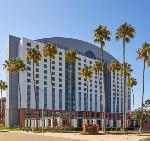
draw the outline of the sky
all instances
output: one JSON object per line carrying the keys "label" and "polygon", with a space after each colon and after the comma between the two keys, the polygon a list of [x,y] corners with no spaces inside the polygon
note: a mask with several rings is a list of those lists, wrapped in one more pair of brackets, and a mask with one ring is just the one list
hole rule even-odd
{"label": "sky", "polygon": [[[135,36],[126,46],[126,58],[127,62],[131,64],[133,69],[132,75],[137,79],[138,83],[134,89],[135,99],[135,108],[140,107],[141,103],[142,81],[142,77],[143,61],[137,60],[137,56],[136,51],[145,41],[150,42],[150,2],[149,0],[0,0],[0,65],[0,79],[6,80],[6,73],[3,69],[3,64],[6,59],[6,41],[9,35],[12,35],[20,37],[25,37],[31,39],[35,39],[49,37],[66,37],[78,39],[86,41],[94,44],[92,37],[94,29],[101,25],[106,25],[111,31],[111,41],[106,42],[105,50],[116,58],[121,62],[122,60],[122,41],[115,41],[115,34],[116,30],[121,24],[125,22],[129,23],[134,27],[136,31]],[[150,99],[150,68],[146,67],[145,78],[145,94],[144,99]]]}

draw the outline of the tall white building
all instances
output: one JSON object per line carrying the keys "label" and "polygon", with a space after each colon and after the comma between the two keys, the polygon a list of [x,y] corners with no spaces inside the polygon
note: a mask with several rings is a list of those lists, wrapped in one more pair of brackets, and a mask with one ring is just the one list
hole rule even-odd
{"label": "tall white building", "polygon": [[[80,70],[86,65],[91,66],[96,60],[100,59],[100,49],[94,45],[80,40],[75,39],[58,37],[33,40],[25,38],[20,38],[12,36],[9,36],[7,47],[7,58],[19,57],[23,60],[27,67],[27,71],[16,73],[11,73],[7,72],[7,78],[8,88],[6,102],[6,119],[5,121],[6,125],[19,125],[26,126],[26,124],[30,124],[30,126],[34,126],[35,122],[35,110],[37,107],[39,114],[39,124],[41,124],[40,118],[44,118],[44,125],[46,126],[50,125],[51,126],[57,125],[58,126],[68,125],[70,121],[68,120],[71,111],[71,117],[72,119],[70,125],[76,126],[80,126],[87,110],[86,107],[86,82],[84,78],[80,76]],[[123,84],[122,78],[119,72],[116,72],[115,78],[113,73],[108,71],[107,64],[115,58],[106,52],[104,52],[104,58],[106,67],[104,73],[105,73],[106,99],[107,122],[108,126],[110,125],[112,120],[110,114],[114,113],[115,101],[115,83],[116,81],[117,101],[117,112],[120,113],[122,112],[122,106]],[[90,122],[94,121],[100,124],[101,122],[102,103],[103,87],[102,83],[103,78],[102,72],[100,75],[100,84],[99,86],[98,77],[94,71],[92,76],[89,80],[88,101],[88,107]],[[42,54],[42,48],[45,42],[49,42],[48,41],[52,42],[56,45],[58,52],[54,59],[52,61],[52,78],[53,86],[51,86],[50,79],[49,71],[50,67],[48,58],[42,56],[41,60],[35,67],[36,94],[34,94],[32,76],[33,76],[32,71],[33,67],[31,61],[26,61],[25,54],[29,48],[37,48]],[[66,63],[64,59],[65,57],[65,50],[70,48],[75,49],[78,53],[78,60],[74,63],[71,71],[70,70],[69,63]],[[131,99],[130,88],[127,88],[126,108],[127,112],[131,107]],[[72,72],[72,84],[70,85],[69,73]],[[36,106],[35,104],[35,95],[37,99]],[[71,88],[72,92],[70,92],[70,86],[73,88]]]}

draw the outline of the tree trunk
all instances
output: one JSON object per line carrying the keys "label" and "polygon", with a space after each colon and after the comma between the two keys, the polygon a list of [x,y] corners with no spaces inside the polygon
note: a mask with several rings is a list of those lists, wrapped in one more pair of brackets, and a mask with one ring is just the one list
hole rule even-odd
{"label": "tree trunk", "polygon": [[143,106],[144,94],[144,90],[145,76],[145,59],[144,59],[143,72],[142,80],[143,78],[142,83],[143,83],[142,86],[143,84],[142,89],[142,95],[141,108],[141,116],[140,125],[140,129],[139,129],[141,133],[143,130]]}
{"label": "tree trunk", "polygon": [[106,133],[106,103],[105,105],[106,101],[105,102],[106,98],[105,87],[105,79],[104,68],[104,64],[103,51],[103,46],[102,43],[100,48],[101,50],[101,57],[102,65],[103,79],[102,77],[103,81],[103,92],[104,92],[102,96],[103,104],[103,112],[102,113],[103,123],[102,126],[103,124],[102,128],[104,133]]}
{"label": "tree trunk", "polygon": [[[49,58],[49,65],[50,69],[49,67],[50,80],[51,86],[50,84],[52,96],[53,96],[53,87],[52,76],[51,67],[52,61],[50,57]],[[54,112],[52,112],[53,125],[54,127]],[[52,109],[53,111],[53,106]]]}
{"label": "tree trunk", "polygon": [[117,72],[114,71],[115,85],[115,120],[116,124],[115,122],[116,126],[116,131],[117,129],[117,91],[116,82],[116,78],[115,77],[116,77],[115,73]]}
{"label": "tree trunk", "polygon": [[125,38],[123,38],[123,84],[124,82],[123,86],[124,84],[123,89],[123,132],[125,132],[126,118],[126,83],[125,70]]}
{"label": "tree trunk", "polygon": [[69,117],[70,127],[71,125],[71,118],[72,114],[71,113],[73,109],[73,105],[72,94],[72,62],[70,62],[70,95],[71,105],[69,110],[70,110]]}
{"label": "tree trunk", "polygon": [[86,113],[87,119],[87,125],[88,123],[88,78],[86,76],[86,80],[87,92],[87,99],[86,97],[87,101],[86,105],[87,115]]}
{"label": "tree trunk", "polygon": [[33,61],[32,67],[33,69],[32,74],[33,72],[33,84],[34,88],[35,100],[35,109],[36,113],[35,111],[36,115],[35,113],[36,123],[36,127],[38,130],[38,117],[37,113],[38,113],[37,105],[37,101],[36,92],[35,81],[35,77],[34,70],[35,72],[34,67],[35,62]]}

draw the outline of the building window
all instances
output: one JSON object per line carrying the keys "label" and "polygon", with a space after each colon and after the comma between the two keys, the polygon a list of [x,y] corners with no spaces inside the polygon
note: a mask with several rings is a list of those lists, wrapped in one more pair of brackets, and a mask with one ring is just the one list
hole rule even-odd
{"label": "building window", "polygon": [[30,83],[31,81],[31,79],[27,78],[27,82]]}
{"label": "building window", "polygon": [[36,45],[36,49],[39,49],[39,45]]}
{"label": "building window", "polygon": [[39,86],[36,86],[35,99],[36,97],[36,107],[38,110],[39,106]]}
{"label": "building window", "polygon": [[62,89],[59,89],[59,110],[62,110]]}
{"label": "building window", "polygon": [[44,79],[47,79],[47,77],[48,76],[44,75]]}
{"label": "building window", "polygon": [[44,64],[44,68],[47,68],[47,66],[48,65]]}
{"label": "building window", "polygon": [[59,82],[62,82],[62,80],[63,79],[59,78]]}
{"label": "building window", "polygon": [[27,108],[30,108],[31,96],[31,85],[27,85]]}
{"label": "building window", "polygon": [[31,61],[28,60],[27,63],[29,65],[31,65]]}
{"label": "building window", "polygon": [[47,62],[47,59],[44,59],[44,62]]}
{"label": "building window", "polygon": [[31,73],[27,72],[27,76],[30,77],[31,77]]}
{"label": "building window", "polygon": [[31,43],[27,42],[27,46],[30,47],[31,47]]}
{"label": "building window", "polygon": [[44,70],[44,74],[47,74],[47,70]]}
{"label": "building window", "polygon": [[36,74],[36,78],[39,78],[39,74]]}
{"label": "building window", "polygon": [[59,66],[62,66],[62,64],[63,63],[59,62]]}
{"label": "building window", "polygon": [[36,68],[36,72],[39,72],[39,70],[40,69]]}
{"label": "building window", "polygon": [[59,52],[59,55],[62,55],[62,52]]}
{"label": "building window", "polygon": [[59,57],[59,60],[62,61],[62,57]]}
{"label": "building window", "polygon": [[52,109],[55,109],[55,88],[52,88]]}
{"label": "building window", "polygon": [[44,108],[47,109],[47,87],[44,87]]}
{"label": "building window", "polygon": [[30,72],[31,68],[32,67],[27,66],[27,70],[29,70]]}
{"label": "building window", "polygon": [[36,80],[36,84],[39,84],[39,80]]}
{"label": "building window", "polygon": [[62,68],[59,68],[59,71],[62,71]]}
{"label": "building window", "polygon": [[47,81],[44,81],[44,85],[47,85]]}

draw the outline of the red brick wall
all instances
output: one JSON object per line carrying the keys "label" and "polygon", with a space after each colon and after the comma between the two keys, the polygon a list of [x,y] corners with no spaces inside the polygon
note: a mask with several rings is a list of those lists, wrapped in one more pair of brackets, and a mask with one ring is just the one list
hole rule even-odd
{"label": "red brick wall", "polygon": [[143,123],[143,129],[147,130],[148,128],[150,131],[150,120],[145,120]]}

